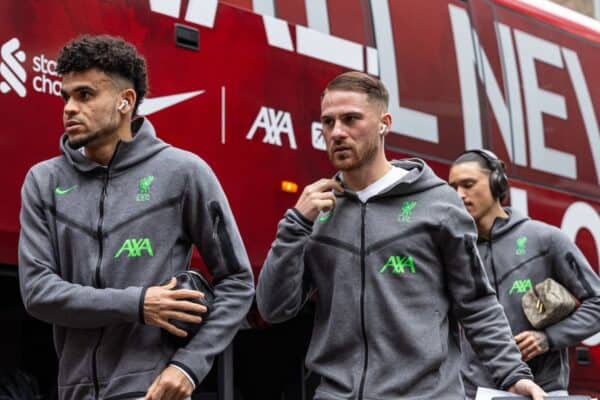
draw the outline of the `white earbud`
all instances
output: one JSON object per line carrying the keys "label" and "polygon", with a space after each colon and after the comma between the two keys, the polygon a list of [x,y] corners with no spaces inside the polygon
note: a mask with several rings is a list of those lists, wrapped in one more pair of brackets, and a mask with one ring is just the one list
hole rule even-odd
{"label": "white earbud", "polygon": [[387,126],[385,124],[381,123],[380,125],[379,132],[380,135],[384,135],[387,129]]}
{"label": "white earbud", "polygon": [[129,104],[129,102],[127,100],[123,99],[120,104],[118,108],[119,111],[123,111]]}

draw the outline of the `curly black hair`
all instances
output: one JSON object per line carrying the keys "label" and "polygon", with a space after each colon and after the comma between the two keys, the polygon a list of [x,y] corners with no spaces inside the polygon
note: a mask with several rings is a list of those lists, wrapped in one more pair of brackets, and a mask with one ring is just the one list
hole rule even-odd
{"label": "curly black hair", "polygon": [[82,72],[94,68],[98,69],[109,75],[113,75],[123,78],[131,83],[137,95],[136,103],[132,114],[136,115],[139,104],[147,93],[148,87],[146,65],[145,59],[139,54],[134,46],[120,38],[107,35],[100,35],[94,36],[84,35],[73,40],[66,44],[60,52],[57,62],[56,71],[62,75],[72,72]]}

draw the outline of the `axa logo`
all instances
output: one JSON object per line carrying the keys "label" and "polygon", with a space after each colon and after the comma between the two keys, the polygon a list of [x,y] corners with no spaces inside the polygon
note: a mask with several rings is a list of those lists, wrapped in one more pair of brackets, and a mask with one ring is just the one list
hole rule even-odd
{"label": "axa logo", "polygon": [[114,258],[118,258],[124,253],[126,253],[128,258],[135,257],[139,257],[143,255],[143,251],[146,255],[152,257],[153,255],[153,251],[151,243],[148,238],[143,238],[137,239],[133,238],[131,239],[126,239],[120,248],[115,254]]}
{"label": "axa logo", "polygon": [[25,86],[26,76],[26,72],[22,65],[26,59],[26,55],[23,50],[19,50],[20,42],[18,38],[13,38],[3,44],[0,50],[1,57],[0,68],[0,75],[3,80],[0,84],[0,91],[4,94],[8,93],[11,89],[21,97],[25,97],[27,92]]}
{"label": "axa logo", "polygon": [[531,279],[523,279],[521,280],[515,280],[510,290],[509,291],[509,295],[511,295],[514,293],[523,294],[532,289],[532,284]]}
{"label": "axa logo", "polygon": [[380,270],[380,273],[385,273],[388,269],[394,274],[404,274],[408,272],[412,273],[416,273],[414,259],[410,256],[390,256],[387,261]]}
{"label": "axa logo", "polygon": [[260,110],[255,120],[246,137],[246,139],[251,140],[253,139],[258,130],[264,130],[263,142],[271,145],[282,146],[282,140],[281,136],[285,134],[288,138],[290,148],[297,149],[296,141],[290,113],[285,111],[277,110],[263,106]]}
{"label": "axa logo", "polygon": [[136,196],[136,201],[141,202],[150,200],[150,189],[151,185],[154,180],[154,176],[147,176],[145,177],[140,179],[138,183],[138,192]]}

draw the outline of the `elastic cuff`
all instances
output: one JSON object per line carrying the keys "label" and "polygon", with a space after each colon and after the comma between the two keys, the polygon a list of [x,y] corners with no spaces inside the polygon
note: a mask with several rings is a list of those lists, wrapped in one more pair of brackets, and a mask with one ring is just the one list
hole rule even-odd
{"label": "elastic cuff", "polygon": [[170,363],[171,364],[180,368],[186,372],[193,381],[193,382],[196,388],[200,383],[197,377],[193,371],[183,363],[177,361],[171,360]]}
{"label": "elastic cuff", "polygon": [[149,287],[142,287],[142,289],[138,305],[138,314],[139,320],[141,324],[145,325],[144,312],[145,294],[148,288]]}
{"label": "elastic cuff", "polygon": [[512,386],[522,379],[528,379],[533,381],[533,376],[520,373],[519,373],[509,378],[501,385],[500,389],[506,391]]}
{"label": "elastic cuff", "polygon": [[303,225],[308,229],[312,229],[314,222],[310,220],[307,218],[295,208],[291,208],[290,211],[299,219],[298,223],[299,222]]}
{"label": "elastic cuff", "polygon": [[195,382],[185,370],[179,366],[174,364],[170,364],[170,366],[180,371],[188,380],[192,386],[192,390],[193,392],[196,388]]}

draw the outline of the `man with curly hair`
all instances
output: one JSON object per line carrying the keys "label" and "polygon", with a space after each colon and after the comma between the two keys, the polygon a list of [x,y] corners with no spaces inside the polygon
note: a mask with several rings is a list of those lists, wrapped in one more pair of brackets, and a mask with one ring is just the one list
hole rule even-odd
{"label": "man with curly hair", "polygon": [[[65,132],[60,141],[62,155],[37,164],[27,174],[22,190],[21,231],[19,246],[20,287],[24,304],[30,314],[54,325],[55,346],[59,357],[59,399],[187,399],[208,372],[215,356],[228,346],[248,310],[254,293],[252,272],[240,235],[222,188],[208,165],[194,154],[174,148],[157,138],[153,127],[146,118],[133,118],[147,91],[146,63],[130,43],[108,36],[83,36],[67,44],[58,56],[57,71],[62,75],[63,117]],[[196,291],[175,289],[176,281],[172,276],[188,268],[193,244],[197,247],[213,278],[215,298],[210,317],[204,322],[202,316],[206,309],[195,301],[204,295]],[[182,346],[169,339],[169,335],[184,337],[188,334],[175,323],[203,323],[202,329]]]}

